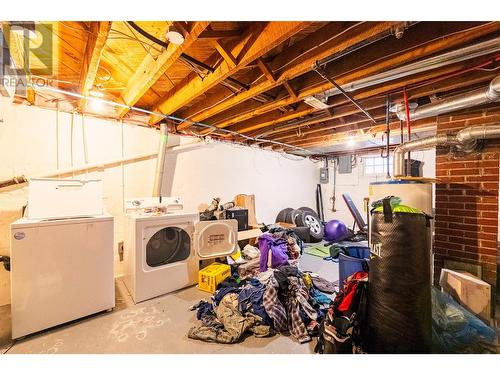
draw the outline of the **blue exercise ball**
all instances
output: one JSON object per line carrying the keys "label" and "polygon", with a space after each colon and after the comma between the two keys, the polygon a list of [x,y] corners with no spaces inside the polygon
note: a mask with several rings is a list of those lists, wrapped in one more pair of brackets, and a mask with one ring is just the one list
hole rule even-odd
{"label": "blue exercise ball", "polygon": [[324,230],[325,235],[324,237],[326,241],[331,242],[338,242],[343,240],[347,238],[349,233],[346,225],[342,221],[338,220],[331,220],[325,225]]}

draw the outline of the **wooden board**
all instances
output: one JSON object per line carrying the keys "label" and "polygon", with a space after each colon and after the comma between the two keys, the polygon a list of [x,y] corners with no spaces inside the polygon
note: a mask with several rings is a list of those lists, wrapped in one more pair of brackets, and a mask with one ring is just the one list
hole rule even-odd
{"label": "wooden board", "polygon": [[489,324],[491,319],[491,286],[487,283],[471,274],[466,272],[455,271],[447,269],[442,269],[439,283],[445,293],[446,292],[456,299],[459,303],[484,321]]}
{"label": "wooden board", "polygon": [[248,229],[250,230],[240,231],[238,233],[238,241],[250,239],[258,237],[262,234],[262,231],[259,229]]}
{"label": "wooden board", "polygon": [[258,222],[256,218],[255,201],[255,195],[252,195],[240,194],[235,197],[234,201],[236,206],[240,207],[245,208],[248,210],[248,222],[249,226],[258,226]]}

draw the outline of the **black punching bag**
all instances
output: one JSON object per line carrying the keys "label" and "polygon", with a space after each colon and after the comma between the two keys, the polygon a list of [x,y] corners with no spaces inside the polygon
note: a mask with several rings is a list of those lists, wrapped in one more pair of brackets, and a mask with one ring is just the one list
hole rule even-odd
{"label": "black punching bag", "polygon": [[387,197],[383,205],[383,212],[372,212],[371,223],[371,256],[369,276],[368,333],[368,353],[430,353],[432,341],[431,324],[432,314],[431,310],[430,239],[430,218],[423,213],[393,212]]}

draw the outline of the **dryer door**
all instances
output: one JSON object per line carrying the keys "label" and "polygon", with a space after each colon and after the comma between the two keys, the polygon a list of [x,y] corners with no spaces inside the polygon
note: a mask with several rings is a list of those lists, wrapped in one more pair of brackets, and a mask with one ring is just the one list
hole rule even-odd
{"label": "dryer door", "polygon": [[189,258],[191,251],[191,239],[188,232],[183,228],[179,227],[174,224],[174,225],[162,228],[158,230],[154,229],[155,233],[148,239],[146,246],[146,262],[149,267],[157,267],[185,260]]}
{"label": "dryer door", "polygon": [[237,232],[238,224],[237,220],[231,219],[229,220],[219,220],[199,222],[195,224],[195,245],[198,256],[203,259],[210,258],[215,258],[224,256],[228,256],[237,251],[238,246],[237,239]]}

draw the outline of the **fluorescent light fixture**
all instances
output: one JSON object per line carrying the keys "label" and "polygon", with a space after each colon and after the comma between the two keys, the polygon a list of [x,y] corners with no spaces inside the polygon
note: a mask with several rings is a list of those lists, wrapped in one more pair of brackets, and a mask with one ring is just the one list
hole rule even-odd
{"label": "fluorescent light fixture", "polygon": [[354,137],[353,138],[352,136],[348,138],[347,142],[347,146],[352,147],[354,147],[356,145],[356,141]]}
{"label": "fluorescent light fixture", "polygon": [[304,98],[304,102],[310,106],[317,109],[326,109],[330,107],[324,102],[316,97],[312,96],[308,96]]}

